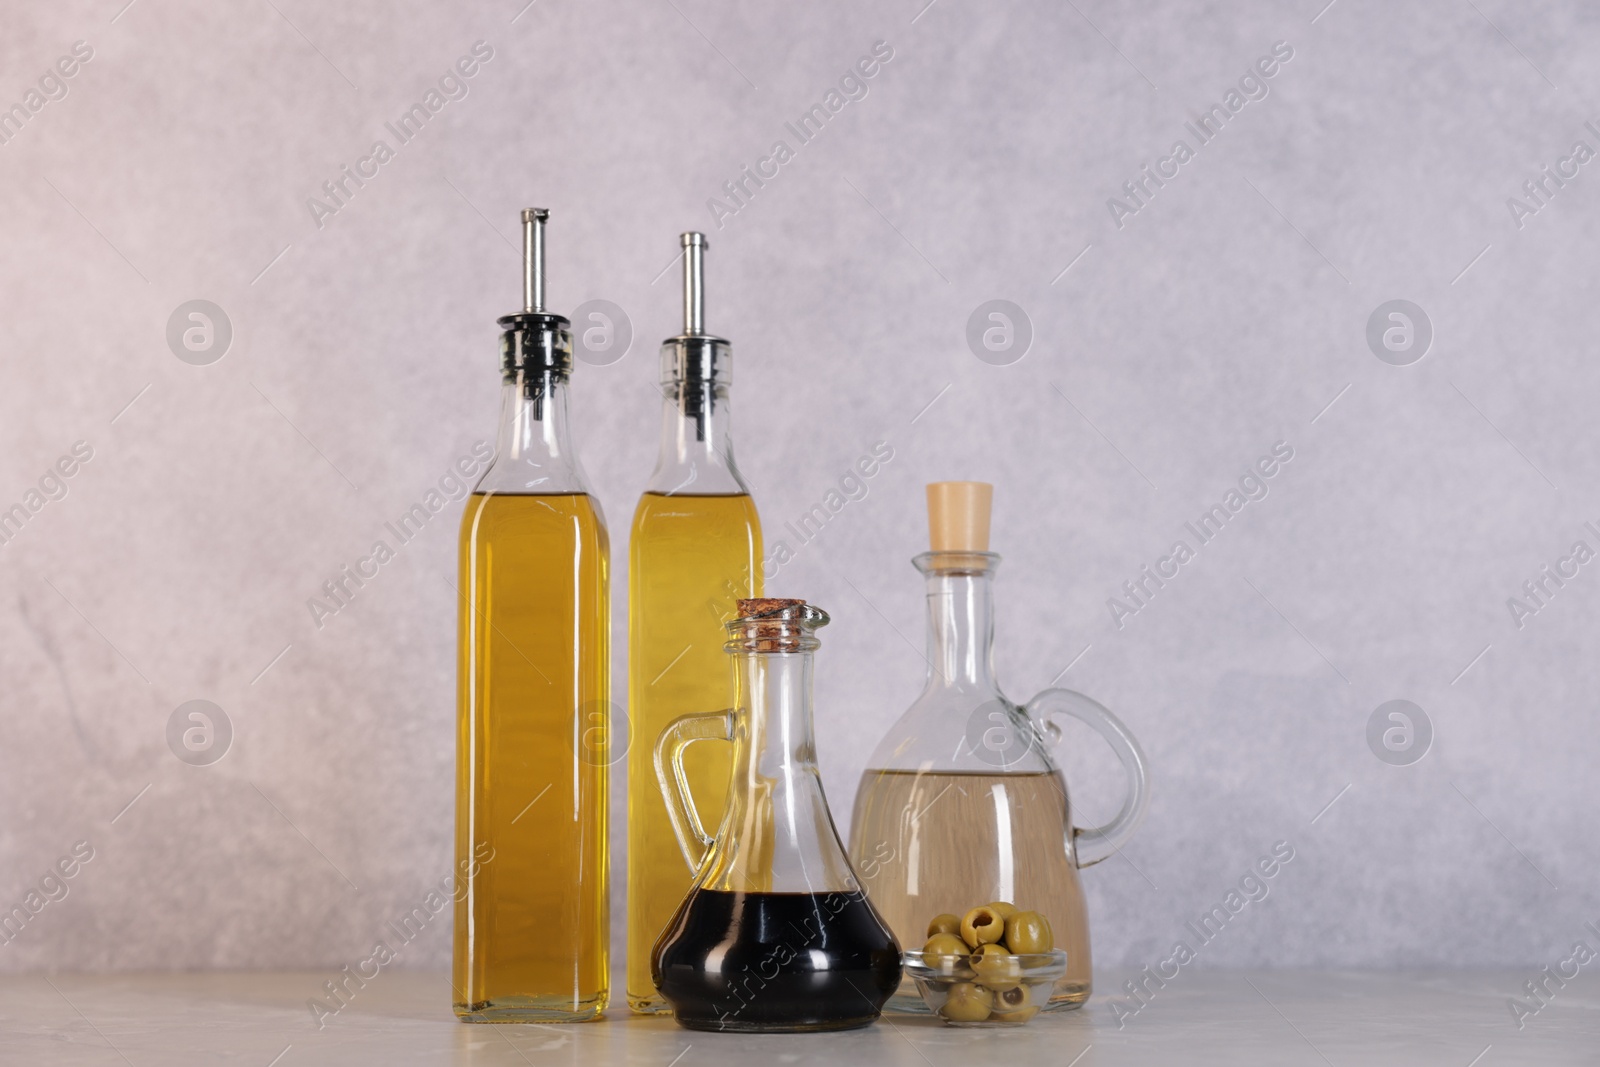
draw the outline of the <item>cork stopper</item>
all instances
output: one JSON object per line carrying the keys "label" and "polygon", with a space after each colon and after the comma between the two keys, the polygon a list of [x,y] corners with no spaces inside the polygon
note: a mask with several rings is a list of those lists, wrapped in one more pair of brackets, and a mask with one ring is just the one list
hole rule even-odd
{"label": "cork stopper", "polygon": [[987,552],[989,548],[990,522],[993,487],[990,483],[964,481],[930,483],[926,487],[930,542],[932,552]]}
{"label": "cork stopper", "polygon": [[736,608],[740,619],[749,619],[757,617],[797,617],[792,614],[792,609],[802,608],[806,602],[802,599],[770,598],[742,598],[737,600]]}
{"label": "cork stopper", "polygon": [[727,624],[730,640],[725,647],[730,651],[779,652],[811,651],[820,646],[813,632],[830,621],[826,613],[800,599],[774,598],[744,598],[737,601],[738,617]]}

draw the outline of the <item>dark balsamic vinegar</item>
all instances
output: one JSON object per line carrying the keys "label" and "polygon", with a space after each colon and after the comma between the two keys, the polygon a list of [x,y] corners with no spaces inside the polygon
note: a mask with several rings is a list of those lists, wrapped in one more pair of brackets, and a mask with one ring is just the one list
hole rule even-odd
{"label": "dark balsamic vinegar", "polygon": [[870,1024],[901,981],[899,945],[861,892],[787,893],[746,893],[698,889],[691,892],[656,946],[652,962],[653,978],[681,1025],[698,1030],[779,1032],[847,1029]]}

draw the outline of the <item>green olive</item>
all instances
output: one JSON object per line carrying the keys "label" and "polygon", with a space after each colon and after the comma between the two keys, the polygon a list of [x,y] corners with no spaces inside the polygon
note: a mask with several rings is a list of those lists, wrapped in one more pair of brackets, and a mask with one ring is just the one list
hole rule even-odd
{"label": "green olive", "polygon": [[1005,934],[1005,921],[987,905],[970,909],[961,920],[960,934],[965,941],[973,950],[983,943],[999,942]]}
{"label": "green olive", "polygon": [[1021,954],[1047,953],[1053,949],[1053,934],[1048,922],[1040,913],[1033,911],[1020,911],[1006,919],[1004,943],[1011,952]]}
{"label": "green olive", "polygon": [[929,966],[945,971],[953,969],[955,965],[969,955],[970,950],[961,938],[953,934],[939,933],[930,937],[923,947],[923,958]]}
{"label": "green olive", "polygon": [[993,1001],[990,992],[972,983],[956,983],[951,988],[939,1013],[947,1020],[958,1022],[974,1022],[986,1020],[991,1014]]}
{"label": "green olive", "polygon": [[987,907],[998,914],[1003,921],[1008,919],[1019,910],[1014,904],[1006,901],[990,902]]}
{"label": "green olive", "polygon": [[1014,989],[1021,983],[1021,967],[1019,962],[1000,945],[995,943],[985,943],[971,954],[971,965],[978,982],[991,991],[998,992]]}
{"label": "green olive", "polygon": [[1013,1011],[1033,1005],[1033,999],[1031,990],[1027,985],[1019,984],[1017,986],[999,993],[995,996],[995,1006],[996,1010]]}
{"label": "green olive", "polygon": [[948,913],[941,913],[933,918],[928,924],[926,936],[931,937],[936,934],[943,934],[960,935],[960,916]]}
{"label": "green olive", "polygon": [[1033,1003],[1031,992],[1027,986],[1020,984],[1012,988],[997,993],[994,998],[994,1014],[990,1017],[996,1021],[1012,1023],[1025,1023],[1040,1011],[1040,1007]]}

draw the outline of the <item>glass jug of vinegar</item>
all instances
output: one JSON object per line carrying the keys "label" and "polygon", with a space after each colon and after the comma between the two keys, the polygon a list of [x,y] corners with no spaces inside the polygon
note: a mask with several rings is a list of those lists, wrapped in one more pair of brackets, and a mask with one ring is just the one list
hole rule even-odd
{"label": "glass jug of vinegar", "polygon": [[[1145,811],[1148,793],[1143,753],[1124,725],[1107,709],[1084,695],[1062,689],[1047,689],[1022,706],[1003,696],[993,674],[992,580],[1000,557],[987,551],[991,485],[950,481],[927,486],[933,549],[912,561],[927,581],[929,671],[924,691],[876,747],[859,784],[852,823],[851,857],[872,901],[904,946],[919,947],[932,917],[1002,900],[1043,914],[1054,929],[1056,947],[1067,950],[1067,971],[1055,985],[1045,1010],[1079,1007],[1092,991],[1088,917],[1076,870],[1106,858],[1134,832]],[[1103,735],[1126,768],[1131,787],[1115,819],[1099,828],[1074,827],[1064,778],[1050,753],[1061,733],[1052,716],[1079,718]],[[920,1012],[928,1010],[909,981],[890,999],[890,1010]]]}
{"label": "glass jug of vinegar", "polygon": [[[688,894],[657,942],[652,957],[652,978],[681,1025],[700,1030],[758,1032],[841,1030],[871,1024],[901,981],[900,946],[863,892],[835,829],[816,763],[812,724],[813,652],[820,646],[813,632],[828,621],[826,613],[797,599],[740,599],[737,619],[727,624],[735,667],[735,708],[679,717],[663,731],[654,751],[655,769],[677,839],[695,876]],[[733,767],[720,829],[714,839],[705,833],[689,789],[682,755],[691,742],[712,739],[733,742]]]}

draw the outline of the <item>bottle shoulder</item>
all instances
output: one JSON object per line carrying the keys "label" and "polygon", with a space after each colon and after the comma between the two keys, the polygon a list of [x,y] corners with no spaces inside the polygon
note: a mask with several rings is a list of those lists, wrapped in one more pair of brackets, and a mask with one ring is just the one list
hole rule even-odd
{"label": "bottle shoulder", "polygon": [[547,536],[560,529],[568,529],[575,540],[593,540],[608,548],[609,536],[599,499],[586,492],[539,493],[487,492],[479,490],[468,496],[462,519],[462,535],[486,538],[532,534]]}
{"label": "bottle shoulder", "polygon": [[570,453],[557,458],[546,457],[497,455],[474,486],[474,493],[490,495],[550,496],[593,495],[592,488],[577,458]]}
{"label": "bottle shoulder", "polygon": [[690,459],[681,459],[668,454],[664,451],[647,483],[645,493],[672,496],[750,496],[750,491],[731,456],[709,453]]}
{"label": "bottle shoulder", "polygon": [[866,764],[868,772],[901,771],[964,773],[1022,773],[1055,771],[1055,766],[1039,732],[1024,710],[995,689],[970,689],[930,684],[884,734]]}
{"label": "bottle shoulder", "polygon": [[635,535],[671,528],[677,537],[696,529],[703,529],[708,532],[721,531],[755,530],[759,537],[760,519],[754,500],[747,492],[713,493],[667,493],[647,489],[638,499],[632,524]]}

